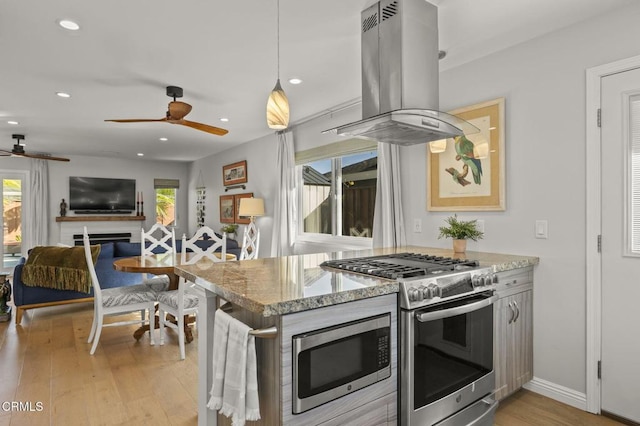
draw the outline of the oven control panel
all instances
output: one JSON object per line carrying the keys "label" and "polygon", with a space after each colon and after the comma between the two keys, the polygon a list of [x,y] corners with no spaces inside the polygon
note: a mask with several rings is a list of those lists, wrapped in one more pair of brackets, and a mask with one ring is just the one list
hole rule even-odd
{"label": "oven control panel", "polygon": [[414,309],[466,294],[470,294],[489,289],[494,287],[497,282],[497,275],[493,272],[491,268],[480,268],[475,270],[450,274],[432,278],[421,278],[400,280],[401,292],[401,307],[405,309]]}

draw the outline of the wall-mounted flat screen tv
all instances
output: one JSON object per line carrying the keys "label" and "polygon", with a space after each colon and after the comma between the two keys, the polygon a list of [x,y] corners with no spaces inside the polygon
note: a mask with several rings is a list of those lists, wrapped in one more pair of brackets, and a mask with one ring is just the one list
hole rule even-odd
{"label": "wall-mounted flat screen tv", "polygon": [[72,177],[69,177],[69,209],[75,211],[98,212],[130,212],[135,210],[136,194],[136,183],[135,179],[122,179],[87,177]]}

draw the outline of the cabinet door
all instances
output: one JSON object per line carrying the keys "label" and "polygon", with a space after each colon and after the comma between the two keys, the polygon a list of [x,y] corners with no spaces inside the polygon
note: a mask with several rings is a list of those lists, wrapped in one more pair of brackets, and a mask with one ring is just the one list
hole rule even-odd
{"label": "cabinet door", "polygon": [[495,396],[498,400],[502,399],[515,391],[532,378],[533,357],[532,324],[532,291],[530,290],[499,299],[495,304],[494,313],[495,326],[494,331],[494,368],[496,377]]}
{"label": "cabinet door", "polygon": [[495,397],[498,401],[503,398],[508,394],[507,373],[507,354],[508,342],[507,337],[508,333],[507,329],[515,316],[515,312],[511,306],[510,301],[511,297],[505,297],[499,299],[494,306],[494,361],[495,383]]}
{"label": "cabinet door", "polygon": [[508,327],[509,332],[507,338],[509,341],[507,363],[509,394],[522,387],[527,382],[532,379],[533,359],[533,352],[532,295],[532,291],[526,291],[512,296],[511,297],[516,313],[515,319]]}

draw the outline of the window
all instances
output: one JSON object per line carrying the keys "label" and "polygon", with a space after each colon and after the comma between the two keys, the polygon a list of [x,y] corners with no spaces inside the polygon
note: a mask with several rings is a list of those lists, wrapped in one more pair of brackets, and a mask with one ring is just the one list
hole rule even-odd
{"label": "window", "polygon": [[630,233],[631,237],[628,246],[630,248],[631,254],[640,255],[640,95],[634,95],[629,98],[629,109],[630,133],[629,137],[630,159],[630,190],[629,194],[631,198],[628,203],[630,210],[628,217],[627,226],[631,231]]}
{"label": "window", "polygon": [[303,234],[372,238],[372,234],[377,180],[377,151],[375,143],[360,141],[351,146],[344,143],[334,144],[305,152],[297,156],[299,185],[301,205],[300,227]]}
{"label": "window", "polygon": [[23,231],[22,223],[23,219],[22,214],[23,182],[22,178],[3,176],[1,185],[3,205],[3,224],[4,230],[2,238],[2,246],[3,262],[1,268],[3,271],[10,270],[17,264],[21,257],[22,253],[22,237]]}
{"label": "window", "polygon": [[179,181],[174,179],[154,179],[155,197],[156,221],[166,226],[177,226],[177,192],[179,188]]}

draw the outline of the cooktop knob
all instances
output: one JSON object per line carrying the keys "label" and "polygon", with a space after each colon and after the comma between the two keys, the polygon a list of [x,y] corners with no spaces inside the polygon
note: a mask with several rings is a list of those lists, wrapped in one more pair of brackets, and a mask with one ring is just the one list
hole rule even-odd
{"label": "cooktop knob", "polygon": [[435,284],[430,284],[427,289],[428,291],[428,298],[440,297],[441,295],[441,289]]}
{"label": "cooktop knob", "polygon": [[414,288],[410,288],[407,293],[408,295],[409,301],[417,301],[421,300],[422,295],[420,290],[419,292],[418,289]]}

